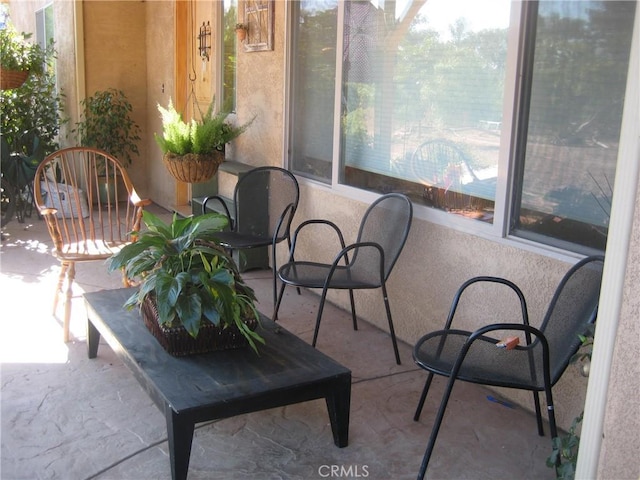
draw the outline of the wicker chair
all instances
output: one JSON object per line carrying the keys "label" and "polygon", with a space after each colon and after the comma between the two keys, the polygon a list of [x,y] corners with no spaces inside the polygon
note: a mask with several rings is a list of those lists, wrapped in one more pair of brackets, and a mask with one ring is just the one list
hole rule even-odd
{"label": "wicker chair", "polygon": [[[316,345],[317,338],[326,296],[329,289],[349,289],[353,326],[357,331],[357,320],[353,293],[354,289],[372,289],[381,288],[395,356],[397,364],[401,364],[386,288],[386,282],[405,244],[410,229],[413,212],[411,201],[404,194],[392,193],[380,197],[368,208],[361,222],[356,242],[346,247],[341,230],[333,223],[327,220],[308,220],[299,225],[294,234],[289,263],[282,266],[278,273],[282,283],[274,314],[275,320],[287,285],[301,287],[322,289],[322,293],[316,322],[312,345]],[[328,227],[336,232],[342,248],[331,264],[308,261],[294,261],[294,255],[298,236],[303,229],[314,225]]]}
{"label": "wicker chair", "polygon": [[[544,435],[538,392],[545,392],[552,439],[557,436],[552,393],[552,388],[564,372],[581,344],[579,335],[586,333],[589,324],[594,324],[597,312],[604,259],[601,255],[582,259],[570,269],[560,282],[539,329],[529,325],[525,297],[519,288],[511,282],[498,277],[475,277],[464,283],[456,293],[444,329],[426,335],[419,339],[414,349],[413,356],[417,365],[429,372],[414,418],[418,422],[434,374],[449,377],[434,423],[418,476],[419,480],[424,477],[454,383],[459,380],[491,386],[512,388],[532,391],[539,435]],[[503,285],[515,292],[521,308],[522,323],[501,323],[488,325],[471,332],[451,328],[453,318],[467,288],[481,282]],[[523,345],[514,346],[505,344],[505,348],[497,348],[503,339],[518,333],[523,334],[525,341]]]}
{"label": "wicker chair", "polygon": [[[54,316],[57,309],[59,296],[63,293],[63,284],[67,281],[63,328],[63,340],[68,343],[72,292],[76,262],[105,260],[135,238],[131,233],[139,230],[143,207],[151,203],[138,197],[126,171],[115,158],[100,150],[84,147],[73,147],[57,151],[46,157],[36,171],[34,182],[35,203],[48,228],[53,244],[53,254],[62,263],[53,308]],[[104,184],[110,185],[111,190],[100,191]]]}

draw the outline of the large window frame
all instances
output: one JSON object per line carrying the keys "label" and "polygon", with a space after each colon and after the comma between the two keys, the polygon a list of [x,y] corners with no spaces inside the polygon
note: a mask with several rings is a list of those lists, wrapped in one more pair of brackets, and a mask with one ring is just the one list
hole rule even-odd
{"label": "large window frame", "polygon": [[[512,229],[511,219],[515,211],[514,199],[520,186],[517,173],[519,162],[523,162],[521,152],[517,151],[520,140],[517,130],[522,128],[523,111],[521,97],[529,86],[523,81],[526,65],[525,50],[531,33],[526,30],[532,28],[530,2],[511,2],[510,25],[509,23],[505,89],[504,94],[503,113],[495,197],[495,207],[493,223],[485,223],[463,217],[430,207],[416,205],[415,211],[416,217],[438,224],[498,241],[517,245],[528,250],[554,252],[560,255],[571,255],[593,253],[589,248],[560,241],[556,242],[520,235]],[[324,181],[312,178],[307,180],[327,187],[338,194],[367,201],[377,196],[375,192],[361,189],[341,183],[342,167],[340,163],[340,115],[334,115],[333,153],[331,178]],[[341,55],[336,54],[335,112],[340,112],[340,99],[343,77]],[[295,79],[293,75],[296,55],[295,46],[290,46],[288,58],[292,74],[288,85],[290,108],[296,103],[293,97]],[[336,52],[342,52],[342,28],[345,8],[343,2],[339,2],[337,20]],[[295,30],[294,26],[295,9],[289,6],[290,30]],[[296,171],[294,162],[290,156],[287,160],[289,166],[295,173],[305,177],[305,172]],[[287,138],[289,156],[293,152]],[[295,31],[291,38],[295,39]]]}

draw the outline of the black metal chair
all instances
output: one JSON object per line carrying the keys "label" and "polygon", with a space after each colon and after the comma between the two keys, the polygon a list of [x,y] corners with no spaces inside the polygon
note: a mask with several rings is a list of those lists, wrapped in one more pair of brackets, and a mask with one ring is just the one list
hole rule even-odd
{"label": "black metal chair", "polygon": [[[370,289],[381,288],[397,365],[401,363],[386,289],[386,282],[405,244],[411,225],[413,210],[411,201],[404,194],[392,193],[380,197],[368,208],[361,222],[356,242],[346,246],[342,232],[335,224],[327,220],[309,220],[302,223],[294,232],[290,261],[279,269],[278,274],[282,282],[274,314],[276,320],[286,285],[310,288],[321,288],[322,292],[312,344],[315,348],[326,296],[329,289],[349,289],[352,316],[354,331],[358,328],[353,293],[354,289]],[[327,225],[336,232],[342,248],[331,264],[308,261],[295,261],[294,256],[297,238],[302,229],[312,225]]]}
{"label": "black metal chair", "polygon": [[209,201],[218,201],[223,208],[229,220],[230,230],[216,234],[222,246],[231,250],[271,246],[273,279],[273,301],[275,306],[277,298],[277,268],[276,245],[285,240],[291,248],[290,226],[298,206],[299,198],[299,185],[294,175],[282,168],[271,166],[266,166],[253,169],[240,178],[235,187],[233,200],[234,216],[231,215],[224,199],[217,195],[205,197],[202,206],[203,214]]}
{"label": "black metal chair", "polygon": [[[552,394],[552,388],[564,372],[582,343],[578,335],[585,334],[589,324],[593,324],[596,318],[604,258],[600,256],[592,256],[579,261],[564,276],[554,294],[539,329],[529,325],[526,301],[520,289],[510,281],[495,277],[475,277],[464,283],[455,295],[444,329],[426,335],[419,339],[414,348],[413,356],[417,365],[429,372],[414,418],[418,422],[434,373],[449,378],[434,423],[418,476],[418,480],[424,477],[455,380],[459,380],[491,386],[512,388],[532,391],[539,434],[544,435],[538,392],[545,392],[551,435],[553,439],[557,434]],[[481,282],[487,282],[504,285],[515,292],[521,307],[522,323],[501,323],[488,325],[471,332],[451,328],[452,321],[464,292],[470,286]],[[505,336],[523,334],[525,343],[511,348],[497,348]]]}

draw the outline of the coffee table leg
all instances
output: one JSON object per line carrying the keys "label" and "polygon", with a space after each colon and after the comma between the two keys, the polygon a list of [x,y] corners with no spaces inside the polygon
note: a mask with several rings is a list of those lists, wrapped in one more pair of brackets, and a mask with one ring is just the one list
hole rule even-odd
{"label": "coffee table leg", "polygon": [[337,380],[331,394],[326,397],[326,401],[332,429],[335,445],[341,448],[348,446],[349,421],[350,411],[351,379],[350,375],[341,378]]}
{"label": "coffee table leg", "polygon": [[172,477],[173,480],[186,480],[188,471],[192,441],[194,430],[194,423],[186,419],[180,418],[169,406],[165,406],[165,411]]}
{"label": "coffee table leg", "polygon": [[88,358],[92,359],[96,358],[100,337],[100,333],[90,320],[88,318],[87,323],[87,346]]}

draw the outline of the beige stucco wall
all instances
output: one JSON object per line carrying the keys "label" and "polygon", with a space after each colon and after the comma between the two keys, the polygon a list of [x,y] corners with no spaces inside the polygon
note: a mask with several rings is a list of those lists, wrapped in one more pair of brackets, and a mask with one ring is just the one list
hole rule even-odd
{"label": "beige stucco wall", "polygon": [[167,105],[170,98],[175,98],[175,15],[173,2],[167,1],[146,2],[146,17],[154,20],[147,22],[145,44],[155,47],[146,49],[147,72],[146,85],[146,108],[147,130],[146,134],[143,138],[147,154],[147,168],[144,173],[147,179],[147,188],[148,196],[161,205],[167,206],[175,204],[175,182],[166,172],[162,163],[162,154],[153,137],[153,132],[161,132],[161,119],[157,108],[158,104]]}
{"label": "beige stucco wall", "polygon": [[[140,127],[144,138],[148,132],[147,125],[146,95],[147,59],[145,1],[116,1],[110,2],[91,1],[83,3],[85,82],[85,92],[88,97],[96,92],[114,88],[124,91],[133,108],[131,116]],[[144,195],[147,189],[146,165],[148,160],[147,147],[144,142],[140,142],[139,147],[140,155],[133,160],[135,166],[128,169],[130,176],[140,194]]]}
{"label": "beige stucco wall", "polygon": [[[604,422],[603,437],[598,468],[598,478],[607,479],[632,479],[636,480],[640,478],[640,460],[637,455],[640,450],[640,397],[638,393],[638,380],[640,376],[640,363],[638,359],[638,341],[640,337],[640,300],[637,293],[640,288],[640,192],[636,192],[635,211],[624,285],[623,299],[615,345],[607,398],[606,414]],[[630,457],[629,452],[637,453]],[[640,139],[636,140],[640,146]]]}
{"label": "beige stucco wall", "polygon": [[[173,1],[84,1],[83,7],[87,93],[112,86],[124,90],[134,105],[135,117],[142,128],[141,156],[129,170],[141,194],[168,208],[175,204],[177,186],[164,168],[153,134],[162,128],[156,106],[176,97],[175,66],[175,6]],[[554,258],[438,225],[415,218],[406,248],[388,284],[391,305],[398,337],[412,345],[421,334],[442,327],[454,292],[463,281],[474,275],[499,275],[511,279],[521,287],[527,297],[532,325],[539,324],[552,292],[569,265]],[[254,165],[284,165],[285,120],[285,1],[277,0],[275,4],[275,31],[273,52],[238,52],[237,121],[242,122],[255,118],[252,127],[228,149],[228,158]],[[301,201],[295,224],[307,218],[329,218],[344,229],[347,240],[355,239],[359,220],[367,207],[368,202],[301,178]],[[567,428],[583,407],[586,380],[572,366],[555,390],[557,418],[560,426]],[[72,2],[55,2],[60,28],[56,27],[64,41],[59,45],[66,72],[62,78],[70,86],[67,95],[73,95],[73,63]],[[508,309],[514,306],[502,295],[484,295],[476,299],[474,311],[461,311],[461,327],[471,328],[507,317],[486,313],[497,307]],[[356,299],[359,316],[387,330],[380,291],[357,292]],[[332,253],[322,237],[302,242],[299,259],[307,253],[328,255]],[[530,394],[502,393],[528,408],[532,406]],[[329,299],[347,309],[348,305],[345,292],[331,292]],[[380,359],[394,365],[390,345],[389,351],[380,353]],[[287,258],[284,245],[279,248],[279,259]],[[19,9],[35,11],[26,1]],[[402,358],[405,364],[411,363],[411,358]],[[522,428],[536,428],[533,423]]]}

